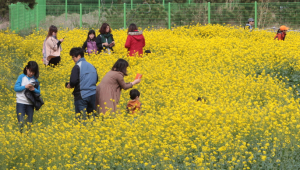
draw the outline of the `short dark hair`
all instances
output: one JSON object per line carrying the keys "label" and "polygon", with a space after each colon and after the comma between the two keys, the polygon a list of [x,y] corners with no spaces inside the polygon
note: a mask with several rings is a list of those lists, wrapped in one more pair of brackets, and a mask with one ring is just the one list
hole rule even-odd
{"label": "short dark hair", "polygon": [[131,32],[135,32],[134,31],[139,29],[137,28],[136,24],[132,23],[133,24],[130,24],[128,28],[128,32],[127,33]]}
{"label": "short dark hair", "polygon": [[130,97],[133,101],[137,96],[139,97],[140,96],[140,92],[136,89],[132,89],[130,92]]}
{"label": "short dark hair", "polygon": [[117,61],[112,68],[113,71],[118,71],[122,72],[126,77],[127,75],[127,68],[129,65],[127,61],[123,59],[118,59]]}
{"label": "short dark hair", "polygon": [[79,54],[81,57],[82,58],[84,58],[84,52],[82,48],[79,47],[75,47],[71,49],[69,54],[71,54],[69,55],[73,57],[74,56],[77,58]]}
{"label": "short dark hair", "polygon": [[37,80],[39,76],[39,69],[38,64],[34,61],[29,61],[25,67],[23,71],[24,74],[27,75],[27,70],[25,69],[29,69],[30,71],[35,73],[34,76]]}
{"label": "short dark hair", "polygon": [[110,28],[109,24],[105,23],[103,23],[99,31],[101,35],[102,34],[106,34],[107,33],[106,30],[107,26],[109,26],[109,33],[111,33],[111,26]]}

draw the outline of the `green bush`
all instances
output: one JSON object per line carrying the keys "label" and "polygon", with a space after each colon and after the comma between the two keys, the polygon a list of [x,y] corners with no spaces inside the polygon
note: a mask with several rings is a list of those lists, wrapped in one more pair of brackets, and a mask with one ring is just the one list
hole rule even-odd
{"label": "green bush", "polygon": [[15,3],[19,2],[28,4],[28,7],[31,9],[33,9],[35,4],[36,4],[36,1],[34,0],[0,0],[0,16],[3,16],[7,14],[9,10],[9,7],[8,7],[11,3]]}

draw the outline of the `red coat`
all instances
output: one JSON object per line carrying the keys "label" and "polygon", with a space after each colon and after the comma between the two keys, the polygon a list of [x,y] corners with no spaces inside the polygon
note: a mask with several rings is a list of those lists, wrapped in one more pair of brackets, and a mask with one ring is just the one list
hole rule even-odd
{"label": "red coat", "polygon": [[135,56],[137,51],[140,57],[142,57],[143,53],[143,48],[145,45],[145,39],[142,33],[143,32],[134,31],[136,32],[129,32],[128,35],[125,45],[125,48],[127,48],[129,52],[129,56]]}
{"label": "red coat", "polygon": [[274,39],[278,38],[278,40],[284,40],[286,35],[286,33],[282,32],[281,32],[277,33],[277,34],[274,38]]}

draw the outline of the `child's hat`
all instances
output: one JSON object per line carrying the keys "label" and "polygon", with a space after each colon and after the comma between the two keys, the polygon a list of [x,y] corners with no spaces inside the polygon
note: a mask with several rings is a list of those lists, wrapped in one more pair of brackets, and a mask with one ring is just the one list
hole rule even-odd
{"label": "child's hat", "polygon": [[248,21],[249,22],[253,21],[254,23],[254,19],[253,18],[249,18]]}
{"label": "child's hat", "polygon": [[290,29],[284,25],[283,25],[279,27],[281,28],[279,29],[282,31]]}

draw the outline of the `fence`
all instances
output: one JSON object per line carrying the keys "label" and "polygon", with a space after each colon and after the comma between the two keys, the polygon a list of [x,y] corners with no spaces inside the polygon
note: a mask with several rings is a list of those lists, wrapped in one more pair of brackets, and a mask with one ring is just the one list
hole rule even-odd
{"label": "fence", "polygon": [[[162,0],[128,0],[83,0],[85,1],[81,0],[48,0],[46,4],[49,5],[66,5],[64,4],[73,5],[77,5],[81,3],[87,5],[94,5],[98,3],[98,1],[103,5],[110,4],[125,4],[123,3],[130,4],[140,4],[148,1],[149,3],[158,2],[162,3]],[[193,0],[183,0],[187,3],[193,3]],[[165,3],[172,2],[174,2],[174,0],[165,0]]]}
{"label": "fence", "polygon": [[29,27],[35,24],[36,24],[38,29],[39,25],[38,27],[40,21],[45,19],[46,15],[46,0],[36,0],[37,4],[32,10],[28,7],[25,5],[19,2],[18,3],[9,5],[9,13],[10,29],[16,31],[21,30],[27,28],[31,28]]}
{"label": "fence", "polygon": [[295,2],[261,3],[200,3],[180,3],[167,3],[163,0],[160,4],[149,4],[145,3],[137,4],[130,3],[118,4],[104,4],[99,1],[95,4],[88,3],[84,4],[71,5],[65,0],[65,5],[45,5],[45,0],[39,0],[38,5],[32,10],[25,10],[23,6],[21,11],[21,4],[10,5],[10,14],[14,14],[14,16],[10,15],[11,30],[19,30],[24,28],[28,28],[33,25],[36,25],[37,29],[42,28],[46,28],[53,24],[60,27],[77,28],[99,28],[103,22],[108,22],[113,29],[127,28],[130,23],[135,23],[140,27],[145,28],[149,27],[160,28],[169,28],[176,26],[199,24],[227,24],[240,26],[244,26],[249,18],[255,18],[255,28],[267,28],[278,27],[284,25],[295,28],[300,26],[298,17],[300,13],[300,3]]}

